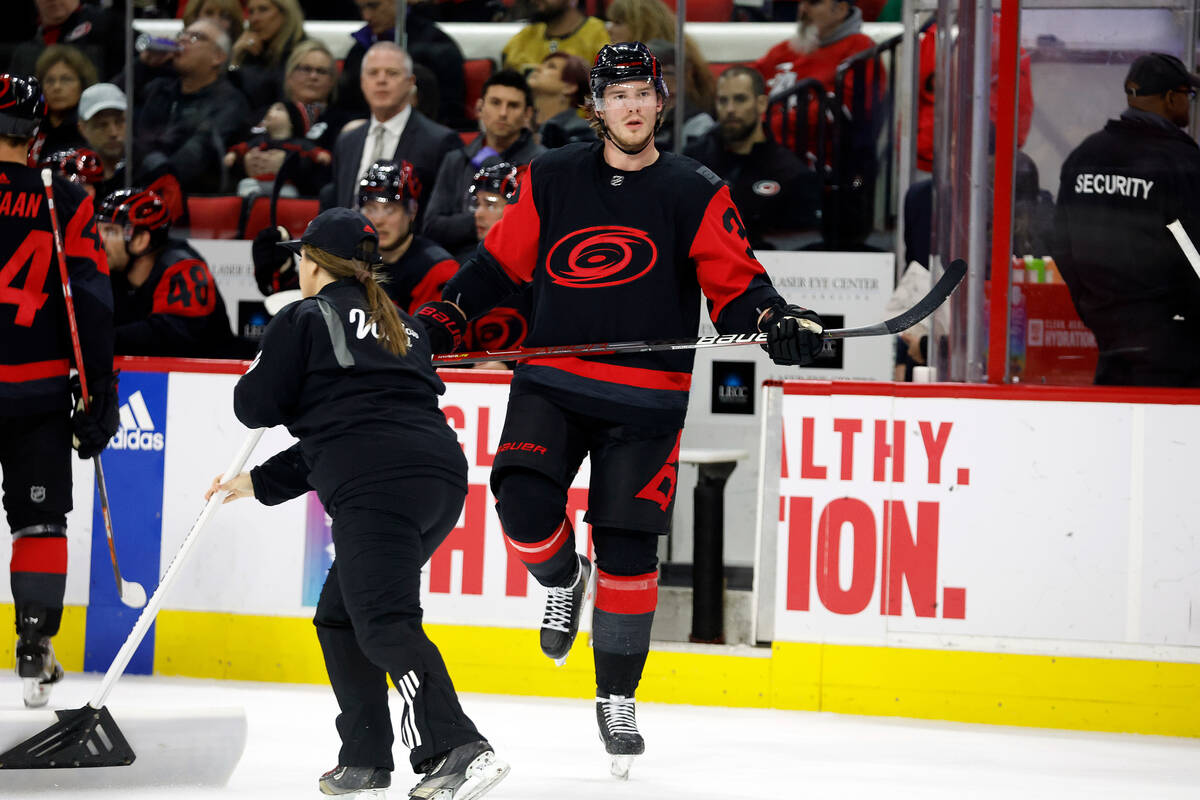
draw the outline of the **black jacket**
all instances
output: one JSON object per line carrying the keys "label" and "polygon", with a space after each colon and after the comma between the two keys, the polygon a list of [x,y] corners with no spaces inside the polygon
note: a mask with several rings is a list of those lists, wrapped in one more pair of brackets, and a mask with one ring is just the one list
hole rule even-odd
{"label": "black jacket", "polygon": [[1095,333],[1102,357],[1097,380],[1104,380],[1105,360],[1111,355],[1122,360],[1132,357],[1154,368],[1179,369],[1200,379],[1200,281],[1165,225],[1178,218],[1194,241],[1200,241],[1200,147],[1181,130],[1138,112],[1127,112],[1079,145],[1063,163],[1057,204],[1054,257],[1082,320]]}
{"label": "black jacket", "polygon": [[528,130],[524,130],[513,144],[501,154],[477,160],[486,138],[482,133],[464,149],[450,152],[445,157],[437,174],[437,180],[434,191],[425,193],[425,209],[423,215],[423,233],[447,249],[460,261],[472,254],[478,243],[473,212],[468,209],[467,194],[475,173],[484,166],[504,161],[518,166],[527,164],[544,149]]}
{"label": "black jacket", "polygon": [[[17,47],[8,68],[10,73],[31,75],[35,73],[37,59],[48,44],[48,34],[59,44],[71,45],[81,50],[95,66],[100,80],[107,81],[123,68],[124,62],[124,45],[123,4],[118,4],[120,10],[106,9],[84,2],[53,33],[44,26],[39,27],[35,39]],[[6,18],[9,11],[6,7]]]}
{"label": "black jacket", "polygon": [[251,471],[256,498],[271,506],[314,488],[330,513],[335,513],[338,488],[350,481],[367,476],[391,477],[406,474],[436,474],[466,489],[466,460],[436,401],[445,388],[431,366],[431,352],[424,328],[400,312],[409,334],[410,348],[404,356],[390,354],[366,328],[366,294],[361,284],[345,278],[325,286],[317,296],[291,304],[268,324],[259,354],[235,388],[234,407],[238,419],[250,428],[284,425],[300,442]]}
{"label": "black jacket", "polygon": [[783,233],[814,228],[818,222],[816,213],[821,202],[821,178],[792,152],[770,139],[755,144],[747,155],[735,154],[726,149],[719,136],[719,128],[715,128],[685,149],[685,153],[711,169],[725,180],[754,247],[759,250],[768,247],[764,237],[771,233]]}

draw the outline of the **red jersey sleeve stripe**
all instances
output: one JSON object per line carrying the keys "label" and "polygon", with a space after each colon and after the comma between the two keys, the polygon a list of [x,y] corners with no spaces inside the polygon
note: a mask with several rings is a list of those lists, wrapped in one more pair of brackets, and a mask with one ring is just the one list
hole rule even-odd
{"label": "red jersey sleeve stripe", "polygon": [[748,289],[755,278],[765,277],[765,270],[754,257],[747,241],[743,224],[734,206],[727,187],[722,186],[713,197],[705,211],[689,254],[696,264],[697,278],[704,293],[713,304],[711,319],[717,320],[728,303]]}
{"label": "red jersey sleeve stripe", "polygon": [[532,163],[519,183],[517,201],[505,207],[502,218],[490,229],[484,241],[485,247],[512,281],[520,283],[530,283],[537,264],[540,233],[540,218],[534,201]]}
{"label": "red jersey sleeve stripe", "polygon": [[665,371],[636,367],[622,366],[570,357],[560,358],[532,358],[527,360],[526,364],[555,368],[572,374],[591,379],[646,389],[689,391],[692,377],[690,373]]}
{"label": "red jersey sleeve stripe", "polygon": [[416,309],[425,303],[439,300],[445,283],[456,273],[459,267],[458,263],[450,259],[446,259],[436,264],[430,269],[413,290],[411,303],[408,311],[410,315],[416,313]]}
{"label": "red jersey sleeve stripe", "polygon": [[11,365],[0,365],[0,382],[7,383],[17,383],[69,375],[70,363],[68,359],[60,359]]}

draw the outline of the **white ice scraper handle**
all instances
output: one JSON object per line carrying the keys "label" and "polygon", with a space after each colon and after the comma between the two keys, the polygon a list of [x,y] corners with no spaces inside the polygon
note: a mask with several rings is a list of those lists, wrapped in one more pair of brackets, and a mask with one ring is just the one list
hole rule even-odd
{"label": "white ice scraper handle", "polygon": [[1192,241],[1184,229],[1180,220],[1177,219],[1166,226],[1175,238],[1180,248],[1196,273],[1198,278],[1200,278],[1200,255]]}
{"label": "white ice scraper handle", "polygon": [[[211,497],[186,536],[122,647],[116,655],[90,705],[97,709],[101,708],[116,681],[122,674],[155,618],[168,589],[175,579],[198,535],[213,515],[228,492],[218,492]],[[221,479],[222,483],[227,482],[240,473],[263,433],[265,429],[259,428],[251,430]]]}

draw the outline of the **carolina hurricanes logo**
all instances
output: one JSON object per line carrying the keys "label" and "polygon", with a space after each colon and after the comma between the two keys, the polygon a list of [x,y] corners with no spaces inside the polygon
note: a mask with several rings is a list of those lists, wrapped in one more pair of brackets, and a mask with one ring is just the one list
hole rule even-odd
{"label": "carolina hurricanes logo", "polygon": [[515,309],[506,307],[498,307],[472,322],[470,328],[470,337],[472,349],[491,350],[499,350],[518,346],[523,342],[527,332],[527,323],[523,316]]}
{"label": "carolina hurricanes logo", "polygon": [[10,76],[6,75],[0,78],[0,108],[6,108],[16,104],[17,99],[13,94],[11,88],[11,81]]}
{"label": "carolina hurricanes logo", "polygon": [[552,247],[547,258],[547,269],[553,281],[560,285],[581,288],[595,288],[619,285],[636,280],[652,269],[656,262],[657,249],[645,231],[629,227],[608,226],[581,229],[566,235]]}

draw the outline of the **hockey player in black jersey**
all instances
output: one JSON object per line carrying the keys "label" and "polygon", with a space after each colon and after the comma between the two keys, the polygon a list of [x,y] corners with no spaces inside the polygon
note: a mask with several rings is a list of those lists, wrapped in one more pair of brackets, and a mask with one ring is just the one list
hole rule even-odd
{"label": "hockey player in black jersey", "polygon": [[36,79],[0,74],[0,470],[3,474],[3,503],[13,540],[10,573],[17,632],[17,672],[23,680],[26,706],[45,706],[51,686],[64,676],[50,644],[61,623],[67,566],[66,513],[72,509],[72,475],[70,457],[73,437],[80,458],[90,459],[103,450],[118,426],[118,406],[113,363],[112,297],[106,260],[96,232],[92,200],[80,187],[59,176],[53,177],[53,190],[91,402],[90,412],[75,410],[69,373],[73,365],[73,353],[46,194],[38,170],[26,166],[29,147],[45,114],[45,104]]}
{"label": "hockey player in black jersey", "polygon": [[234,407],[238,418],[249,427],[284,425],[300,442],[223,485],[216,478],[208,494],[223,489],[273,505],[315,489],[331,517],[335,555],[313,617],[329,676],[341,711],[336,724],[342,743],[337,766],[318,780],[322,793],[334,795],[386,788],[391,783],[393,733],[386,694],[389,674],[403,701],[400,733],[415,771],[424,775],[409,797],[463,800],[480,797],[509,771],[462,710],[439,651],[423,630],[420,600],[421,568],[458,521],[467,491],[467,462],[436,401],[445,387],[432,369],[427,334],[412,318],[397,310],[377,282],[378,238],[373,226],[358,212],[335,207],[314,218],[300,241],[283,243],[301,255],[297,268],[303,299],[284,308],[266,328],[260,353],[235,388]]}
{"label": "hockey player in black jersey", "polygon": [[113,275],[113,290],[116,313],[116,354],[125,355],[194,357],[230,357],[238,354],[223,300],[206,262],[187,242],[170,237],[170,213],[163,199],[154,190],[134,188],[117,190],[101,200],[97,213],[99,227]]}
{"label": "hockey player in black jersey", "polygon": [[[712,319],[721,333],[768,332],[767,351],[778,365],[809,363],[823,347],[817,314],[785,303],[748,245],[742,222],[721,179],[691,159],[656,150],[653,135],[661,122],[666,92],[659,63],[641,42],[605,45],[591,72],[593,121],[602,141],[568,145],[534,159],[513,203],[445,289],[441,301],[422,308],[438,353],[452,350],[468,321],[520,286],[531,285],[533,312],[527,346],[685,338],[697,335],[702,290]],[[533,576],[550,590],[540,635],[543,652],[561,663],[575,638],[583,606],[596,585],[593,640],[597,684],[596,712],[601,735],[618,777],[626,777],[633,757],[645,749],[635,720],[634,696],[648,652],[657,595],[657,535],[667,533],[674,499],[679,444],[691,379],[691,350],[643,354],[535,359],[518,363],[491,483],[506,536]],[[587,520],[592,527],[596,564],[577,554],[572,522],[564,516],[567,489],[585,454],[592,458]]]}

